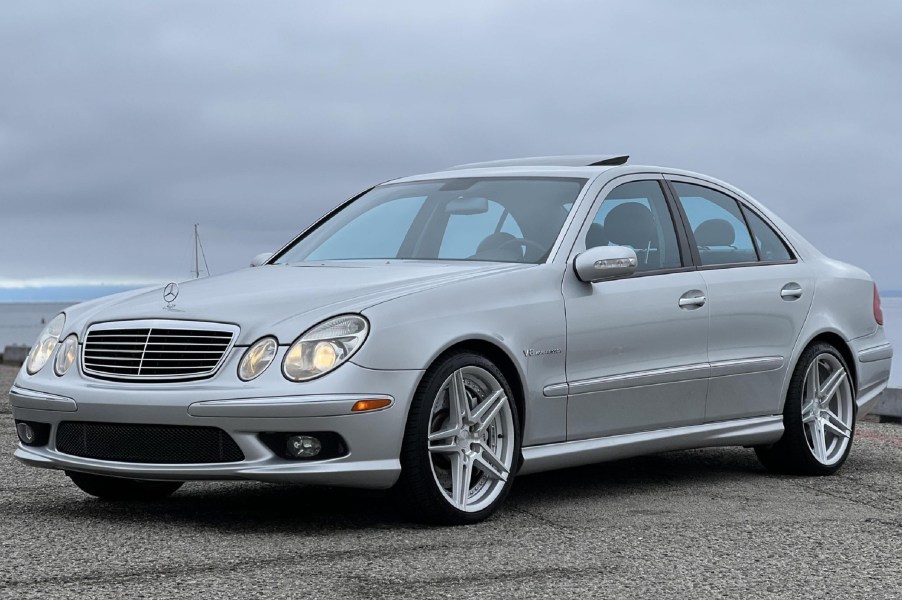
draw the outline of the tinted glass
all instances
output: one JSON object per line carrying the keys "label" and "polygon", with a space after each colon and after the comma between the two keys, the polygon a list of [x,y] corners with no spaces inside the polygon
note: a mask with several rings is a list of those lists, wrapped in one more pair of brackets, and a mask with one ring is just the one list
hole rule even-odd
{"label": "tinted glass", "polygon": [[[404,197],[390,200],[374,206],[340,228],[335,235],[327,239],[309,254],[308,260],[367,258],[379,258],[397,255],[414,219],[425,201],[425,197]],[[354,240],[354,244],[349,244],[347,240]]]}
{"label": "tinted glass", "polygon": [[677,192],[693,233],[700,257],[702,265],[713,265],[756,262],[758,258],[750,235],[737,202],[727,195],[711,189],[691,184],[676,182],[673,185]]}
{"label": "tinted glass", "polygon": [[585,242],[586,248],[607,245],[629,246],[637,253],[639,271],[647,271],[682,267],[674,224],[665,198],[658,181],[638,181],[620,185],[607,196],[600,206],[586,235]]}
{"label": "tinted glass", "polygon": [[574,178],[541,177],[499,178],[463,178],[377,186],[338,211],[296,242],[276,260],[276,265],[310,261],[373,259],[460,260],[538,263],[545,260],[586,180]]}
{"label": "tinted glass", "polygon": [[[440,258],[465,259],[478,253],[480,244],[495,233],[507,233],[513,238],[522,238],[522,233],[512,216],[497,202],[489,201],[487,212],[469,215],[452,214],[449,218],[438,256]],[[515,250],[522,249],[518,241],[504,238],[508,246]]]}
{"label": "tinted glass", "polygon": [[754,237],[758,248],[761,260],[766,261],[778,261],[791,260],[793,256],[782,240],[776,233],[761,217],[749,210],[744,210],[747,221]]}

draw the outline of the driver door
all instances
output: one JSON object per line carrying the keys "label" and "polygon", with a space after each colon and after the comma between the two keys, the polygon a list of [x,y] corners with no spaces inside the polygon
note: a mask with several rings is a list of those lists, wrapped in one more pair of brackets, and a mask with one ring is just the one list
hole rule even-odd
{"label": "driver door", "polygon": [[701,423],[704,419],[709,370],[707,354],[709,309],[704,278],[690,266],[689,254],[683,236],[678,235],[674,210],[664,193],[661,178],[647,175],[616,179],[601,191],[568,261],[587,248],[600,245],[630,246],[636,253],[639,265],[635,275],[591,284],[580,281],[572,268],[567,268],[563,284],[567,324],[567,348],[566,371],[569,390],[567,416],[568,441]]}

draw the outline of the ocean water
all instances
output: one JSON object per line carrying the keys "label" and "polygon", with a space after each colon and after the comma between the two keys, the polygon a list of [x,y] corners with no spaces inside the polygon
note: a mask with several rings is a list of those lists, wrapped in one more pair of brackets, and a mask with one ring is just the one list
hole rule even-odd
{"label": "ocean water", "polygon": [[893,387],[902,387],[902,367],[899,366],[902,361],[902,297],[887,297],[882,299],[881,303],[884,316],[884,328],[886,336],[893,345],[895,354],[890,379],[890,385]]}
{"label": "ocean water", "polygon": [[[6,345],[17,344],[32,345],[46,322],[72,303],[0,303],[0,353]],[[896,387],[902,387],[902,327],[902,297],[884,297],[882,303],[886,335],[895,347],[898,358],[894,358],[890,384]]]}
{"label": "ocean water", "polygon": [[32,345],[47,322],[72,303],[0,303],[0,354],[7,345],[19,344]]}

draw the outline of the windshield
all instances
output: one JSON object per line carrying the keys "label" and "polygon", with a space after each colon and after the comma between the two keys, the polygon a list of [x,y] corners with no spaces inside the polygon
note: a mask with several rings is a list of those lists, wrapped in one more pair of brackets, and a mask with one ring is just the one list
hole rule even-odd
{"label": "windshield", "polygon": [[335,213],[279,255],[275,265],[311,261],[377,259],[456,260],[538,263],[546,259],[574,202],[586,180],[574,178],[522,177],[518,178],[463,178],[382,185],[369,191]]}

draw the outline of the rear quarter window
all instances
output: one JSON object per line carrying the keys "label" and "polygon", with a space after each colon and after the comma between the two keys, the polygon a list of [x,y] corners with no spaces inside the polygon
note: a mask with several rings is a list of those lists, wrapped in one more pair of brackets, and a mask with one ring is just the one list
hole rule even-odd
{"label": "rear quarter window", "polygon": [[748,223],[758,248],[761,260],[764,261],[785,261],[794,259],[792,254],[778,234],[759,216],[750,210],[744,208],[744,212]]}

